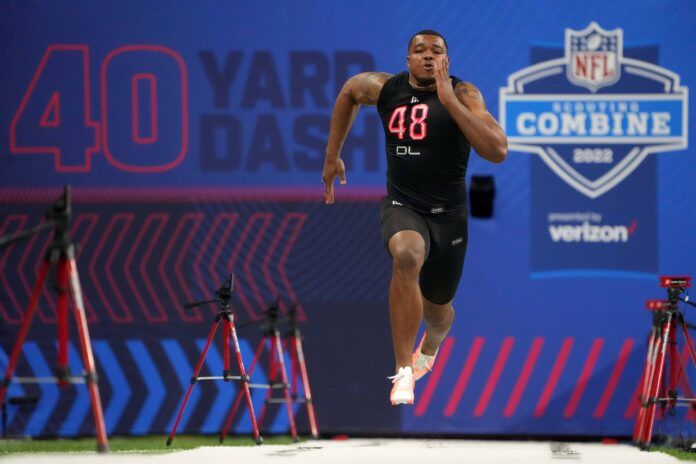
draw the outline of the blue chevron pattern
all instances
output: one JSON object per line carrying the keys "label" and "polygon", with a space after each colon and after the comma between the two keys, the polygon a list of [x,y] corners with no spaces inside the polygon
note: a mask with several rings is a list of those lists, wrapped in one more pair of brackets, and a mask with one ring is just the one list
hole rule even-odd
{"label": "blue chevron pattern", "polygon": [[140,340],[127,340],[126,345],[136,366],[139,371],[146,386],[147,395],[140,409],[139,413],[131,426],[130,433],[135,434],[145,434],[150,432],[152,425],[159,410],[166,397],[166,390],[163,382],[153,360],[144,343]]}
{"label": "blue chevron pattern", "polygon": [[104,412],[105,424],[107,429],[107,433],[113,433],[126,408],[129,404],[129,400],[131,395],[131,389],[127,381],[123,371],[112,350],[107,342],[103,341],[94,341],[94,349],[97,360],[102,366],[109,366],[108,374],[101,382],[108,381],[111,386],[111,396],[106,405]]}
{"label": "blue chevron pattern", "polygon": [[[24,433],[31,436],[36,436],[42,434],[58,402],[59,392],[56,384],[39,384],[40,393],[39,400],[33,412],[24,429]],[[25,356],[34,376],[45,377],[54,375],[48,364],[37,343],[33,342],[26,342],[23,351]]]}
{"label": "blue chevron pattern", "polygon": [[[24,390],[20,385],[16,383],[11,383],[8,388],[7,395],[8,398],[13,397],[20,397],[25,394]],[[0,346],[0,366],[6,367],[9,361],[8,357],[4,350]],[[7,411],[7,423],[11,424],[17,411],[17,407],[9,407]],[[4,370],[3,373],[4,376]]]}
{"label": "blue chevron pattern", "polygon": [[[187,358],[178,341],[169,339],[161,340],[162,346],[171,364],[170,368],[175,374],[181,389],[177,389],[180,394],[180,400],[176,409],[172,411],[171,416],[166,427],[169,431],[172,428],[177,416],[182,401],[187,390],[190,385],[190,380],[195,367],[188,362]],[[192,413],[196,410],[196,406],[200,396],[200,388],[194,388],[189,399],[186,409],[179,425],[179,432],[189,431],[186,427]]]}
{"label": "blue chevron pattern", "polygon": [[[205,339],[183,340],[168,338],[151,344],[148,340],[131,339],[124,341],[93,340],[93,346],[98,372],[106,426],[109,434],[131,434],[135,435],[168,432],[175,418],[197,361],[205,344]],[[82,384],[61,388],[52,383],[29,386],[11,382],[7,396],[20,396],[37,391],[39,403],[19,419],[16,408],[8,408],[8,432],[38,436],[55,435],[67,437],[93,433],[90,398],[86,386]],[[179,433],[218,433],[222,427],[239,389],[238,382],[215,382],[196,384],[179,427]],[[56,352],[55,344],[26,341],[15,376],[51,376]],[[275,433],[287,432],[289,425],[284,405],[269,408],[274,417],[265,417],[263,429]],[[200,375],[222,375],[223,361],[217,337],[208,354]],[[251,422],[246,404],[242,401],[229,433],[248,434],[251,430]],[[72,373],[77,376],[84,371],[78,344],[71,341],[69,345],[69,365]],[[248,369],[255,353],[251,344],[247,340],[239,339],[244,364]],[[263,407],[266,389],[252,389],[252,402],[257,416]],[[265,383],[269,380],[263,360],[254,369],[251,383]],[[0,348],[0,369],[6,369],[8,359],[7,352]],[[203,388],[214,389],[214,395],[202,396]],[[232,349],[232,371],[237,371],[236,360]]]}

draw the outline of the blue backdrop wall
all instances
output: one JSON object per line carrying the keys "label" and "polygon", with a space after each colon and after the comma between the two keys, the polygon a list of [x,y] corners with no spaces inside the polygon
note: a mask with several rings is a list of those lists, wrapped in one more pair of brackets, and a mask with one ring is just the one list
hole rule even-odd
{"label": "blue backdrop wall", "polygon": [[[645,298],[659,297],[657,275],[695,272],[696,168],[687,139],[694,134],[693,107],[687,91],[696,77],[696,10],[690,1],[536,1],[508,2],[310,2],[3,2],[0,6],[0,181],[0,234],[34,225],[65,183],[75,186],[75,239],[104,398],[109,433],[156,433],[169,430],[215,309],[182,310],[183,302],[209,296],[231,270],[239,275],[233,305],[240,319],[258,318],[275,295],[300,302],[308,361],[322,430],[328,433],[574,434],[630,435],[650,316],[642,309]],[[505,126],[511,149],[506,162],[496,166],[472,155],[468,173],[494,175],[498,188],[493,219],[471,219],[467,263],[455,301],[457,320],[440,353],[436,369],[418,385],[413,408],[391,408],[387,400],[393,366],[387,312],[389,261],[379,238],[378,218],[385,171],[382,129],[374,108],[362,108],[342,153],[348,169],[348,186],[338,188],[336,206],[324,206],[320,176],[332,104],[346,77],[365,70],[403,71],[410,34],[425,27],[439,30],[448,39],[452,74],[478,85],[492,114]],[[10,410],[10,430],[35,435],[72,435],[92,432],[86,391],[12,385],[10,395],[39,395],[38,405]],[[50,237],[42,235],[0,251],[0,368],[4,369],[38,265]],[[18,369],[25,373],[49,373],[55,357],[55,302],[47,290]],[[221,427],[235,390],[227,384],[198,388],[180,430],[213,433]],[[260,334],[250,329],[240,332],[247,360]],[[275,411],[266,428],[279,433],[288,427],[283,411]],[[206,366],[220,369],[220,351],[214,350]],[[249,418],[241,416],[234,430],[249,431]]]}

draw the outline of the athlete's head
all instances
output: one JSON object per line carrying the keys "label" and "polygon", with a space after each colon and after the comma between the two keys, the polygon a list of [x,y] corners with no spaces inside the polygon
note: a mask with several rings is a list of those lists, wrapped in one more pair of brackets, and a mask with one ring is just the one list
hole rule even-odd
{"label": "athlete's head", "polygon": [[410,73],[419,85],[431,85],[434,81],[434,60],[440,57],[446,58],[448,49],[446,41],[442,35],[436,31],[432,30],[423,30],[414,34],[411,38],[408,46],[407,65]]}

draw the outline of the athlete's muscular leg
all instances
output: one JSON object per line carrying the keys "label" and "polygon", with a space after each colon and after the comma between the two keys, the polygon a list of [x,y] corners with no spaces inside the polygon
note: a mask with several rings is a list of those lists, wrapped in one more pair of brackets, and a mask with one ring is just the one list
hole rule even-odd
{"label": "athlete's muscular leg", "polygon": [[454,318],[454,309],[451,301],[443,305],[432,303],[423,296],[423,314],[426,326],[427,335],[421,347],[421,352],[426,355],[433,356],[450,331]]}
{"label": "athlete's muscular leg", "polygon": [[412,351],[419,326],[423,316],[423,302],[418,280],[420,271],[425,259],[425,243],[422,236],[417,232],[410,230],[403,230],[395,234],[390,238],[388,246],[393,260],[393,271],[390,286],[390,299],[389,303],[393,342],[397,371],[400,367],[411,366]]}

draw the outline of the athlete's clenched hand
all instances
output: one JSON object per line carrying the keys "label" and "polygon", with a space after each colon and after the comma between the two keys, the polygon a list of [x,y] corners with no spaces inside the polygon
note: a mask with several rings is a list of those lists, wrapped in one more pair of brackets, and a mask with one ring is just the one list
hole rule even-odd
{"label": "athlete's clenched hand", "polygon": [[338,157],[333,158],[328,156],[325,158],[322,176],[322,181],[325,187],[324,193],[325,197],[325,204],[334,204],[334,178],[338,175],[341,185],[346,184],[345,169],[343,161]]}

